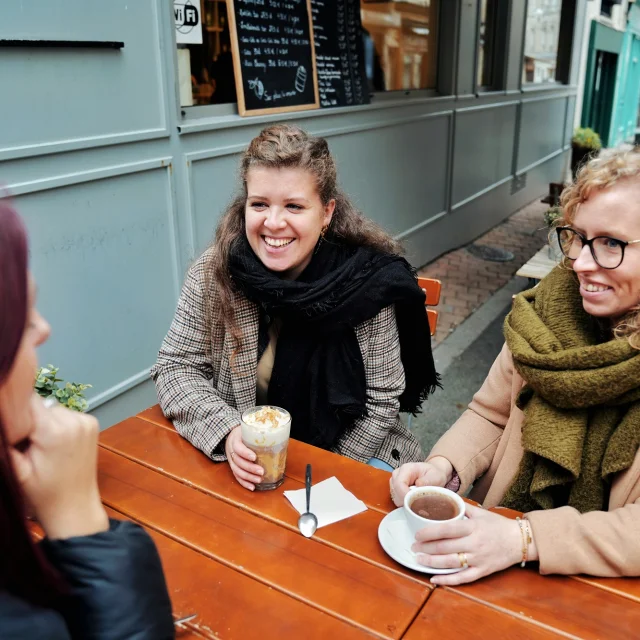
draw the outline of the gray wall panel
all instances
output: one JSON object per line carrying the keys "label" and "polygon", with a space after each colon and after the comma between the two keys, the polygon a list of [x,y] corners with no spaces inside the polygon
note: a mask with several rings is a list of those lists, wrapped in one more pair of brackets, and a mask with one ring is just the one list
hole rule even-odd
{"label": "gray wall panel", "polygon": [[547,99],[523,101],[520,123],[517,170],[521,171],[542,160],[557,151],[563,148],[565,135],[565,120],[566,98]]}
{"label": "gray wall panel", "polygon": [[[360,209],[394,234],[400,234],[444,211],[446,207],[447,156],[428,153],[428,149],[447,149],[450,123],[450,115],[440,115],[410,123],[365,131],[331,136],[329,140],[330,148],[336,159],[341,185]],[[189,179],[193,213],[196,255],[202,252],[210,242],[219,219],[238,186],[239,153],[219,153],[204,151],[191,154]],[[398,175],[398,167],[402,167],[402,173]]]}
{"label": "gray wall panel", "polygon": [[517,104],[460,111],[456,112],[454,150],[454,164],[452,194],[452,203],[454,207],[462,201],[508,177],[511,171],[517,111]]}
{"label": "gray wall panel", "polygon": [[[0,159],[119,141],[124,136],[142,138],[167,132],[166,127],[165,100],[162,88],[158,15],[155,0],[110,0],[106,2],[95,0],[66,0],[63,6],[41,0],[24,5],[37,5],[37,10],[16,2],[3,3],[0,24],[0,38],[11,39],[125,41],[123,50],[62,48],[0,48],[0,87],[10,92],[11,99],[2,99],[3,122],[23,123],[23,126],[3,126],[0,130]],[[16,86],[16,79],[20,79],[19,91],[8,88]]]}
{"label": "gray wall panel", "polygon": [[16,205],[26,220],[30,236],[31,265],[39,287],[38,306],[53,328],[52,339],[40,349],[41,360],[61,367],[65,378],[94,385],[89,395],[94,405],[115,396],[147,378],[148,367],[155,361],[158,348],[174,313],[178,282],[175,251],[175,224],[168,169],[157,169],[28,194],[16,199]]}
{"label": "gray wall panel", "polygon": [[193,230],[195,243],[195,256],[200,255],[212,241],[216,227],[228,204],[232,199],[238,184],[238,171],[240,155],[236,154],[225,154],[218,156],[191,161],[190,184],[191,212],[183,211],[184,216],[192,215]]}
{"label": "gray wall panel", "polygon": [[[540,164],[527,173],[527,186],[514,194],[511,193],[511,182],[506,183],[484,194],[417,231],[405,240],[408,258],[413,264],[422,265],[440,255],[470,242],[504,220],[513,212],[532,201],[547,191],[549,182],[558,180],[558,176],[563,175],[568,157],[568,151],[546,162]],[[448,286],[445,281],[442,286]]]}
{"label": "gray wall panel", "polygon": [[362,211],[394,234],[400,234],[442,212],[446,206],[447,163],[448,155],[447,151],[450,121],[450,116],[439,116],[410,124],[388,127],[376,131],[332,137],[329,141],[330,147],[337,159],[339,176],[342,186]]}

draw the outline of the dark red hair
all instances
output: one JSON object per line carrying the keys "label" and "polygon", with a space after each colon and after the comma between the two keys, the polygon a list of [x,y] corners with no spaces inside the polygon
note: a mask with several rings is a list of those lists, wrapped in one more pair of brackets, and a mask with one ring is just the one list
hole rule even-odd
{"label": "dark red hair", "polygon": [[[25,501],[11,462],[6,429],[0,413],[0,550],[0,590],[5,590],[38,604],[49,604],[54,600],[59,590],[58,578],[33,541],[26,524]],[[0,388],[4,385],[10,373],[26,327],[29,310],[28,275],[28,250],[27,235],[21,219],[7,201],[0,198]]]}

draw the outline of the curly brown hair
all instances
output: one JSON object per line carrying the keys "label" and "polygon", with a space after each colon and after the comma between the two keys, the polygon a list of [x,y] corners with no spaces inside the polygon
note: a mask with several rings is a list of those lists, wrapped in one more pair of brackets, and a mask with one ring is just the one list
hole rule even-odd
{"label": "curly brown hair", "polygon": [[[234,339],[236,353],[242,343],[242,333],[235,320],[234,297],[234,286],[228,269],[230,252],[241,237],[245,236],[245,211],[247,199],[247,177],[250,170],[255,167],[279,169],[286,168],[298,168],[309,172],[315,179],[318,194],[324,206],[335,199],[335,208],[326,237],[336,239],[346,244],[371,247],[383,253],[398,254],[402,252],[401,245],[379,226],[359,212],[338,184],[336,164],[325,139],[312,136],[296,126],[285,124],[268,126],[250,143],[241,160],[240,171],[241,191],[234,199],[219,222],[212,247],[207,290],[215,289],[217,305],[226,329]],[[208,305],[213,304],[212,296],[207,296]],[[212,318],[209,310],[207,316]]]}
{"label": "curly brown hair", "polygon": [[[586,201],[595,192],[613,187],[617,182],[631,180],[640,181],[640,148],[629,145],[622,145],[615,148],[603,150],[600,154],[581,167],[574,182],[565,189],[561,196],[561,204],[563,211],[563,217],[560,224],[572,224],[580,204]],[[632,347],[640,350],[640,304],[635,306],[612,327],[615,338],[627,339]]]}

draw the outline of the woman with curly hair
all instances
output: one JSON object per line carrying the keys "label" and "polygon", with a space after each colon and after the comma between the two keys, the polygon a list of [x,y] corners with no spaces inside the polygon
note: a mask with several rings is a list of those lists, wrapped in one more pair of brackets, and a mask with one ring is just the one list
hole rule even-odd
{"label": "woman with curly hair", "polygon": [[458,573],[433,577],[434,584],[466,583],[526,560],[538,561],[541,574],[586,574],[600,576],[640,576],[640,566],[640,320],[640,151],[622,148],[605,152],[585,165],[562,195],[563,219],[556,230],[565,259],[535,288],[516,297],[504,326],[506,342],[483,385],[459,420],[443,435],[424,462],[408,464],[392,473],[391,495],[398,506],[412,484],[445,486],[469,495],[485,507],[504,506],[526,513],[519,522],[469,505],[468,520],[419,530],[414,547],[424,565],[441,568],[465,568]]}
{"label": "woman with curly hair", "polygon": [[254,463],[255,455],[241,441],[240,418],[243,411],[259,403],[284,407],[292,416],[291,437],[388,470],[422,457],[419,443],[398,418],[399,411],[415,412],[437,382],[423,295],[409,264],[399,256],[400,246],[372,221],[361,215],[338,187],[336,165],[326,142],[290,125],[270,126],[252,141],[242,158],[240,192],[220,221],[214,243],[191,268],[185,282],[174,319],[152,371],[162,409],[181,435],[217,462],[228,460],[236,480],[249,491],[259,487],[263,469]]}

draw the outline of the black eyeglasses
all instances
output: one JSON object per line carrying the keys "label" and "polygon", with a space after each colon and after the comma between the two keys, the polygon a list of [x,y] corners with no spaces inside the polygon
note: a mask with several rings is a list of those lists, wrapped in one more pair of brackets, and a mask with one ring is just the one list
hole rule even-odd
{"label": "black eyeglasses", "polygon": [[601,267],[605,269],[614,269],[620,266],[624,258],[625,247],[632,244],[640,243],[640,240],[626,241],[606,236],[598,236],[588,240],[584,235],[575,230],[570,227],[557,227],[557,233],[560,247],[564,256],[573,261],[577,259],[585,245],[589,246],[591,254],[595,262]]}

